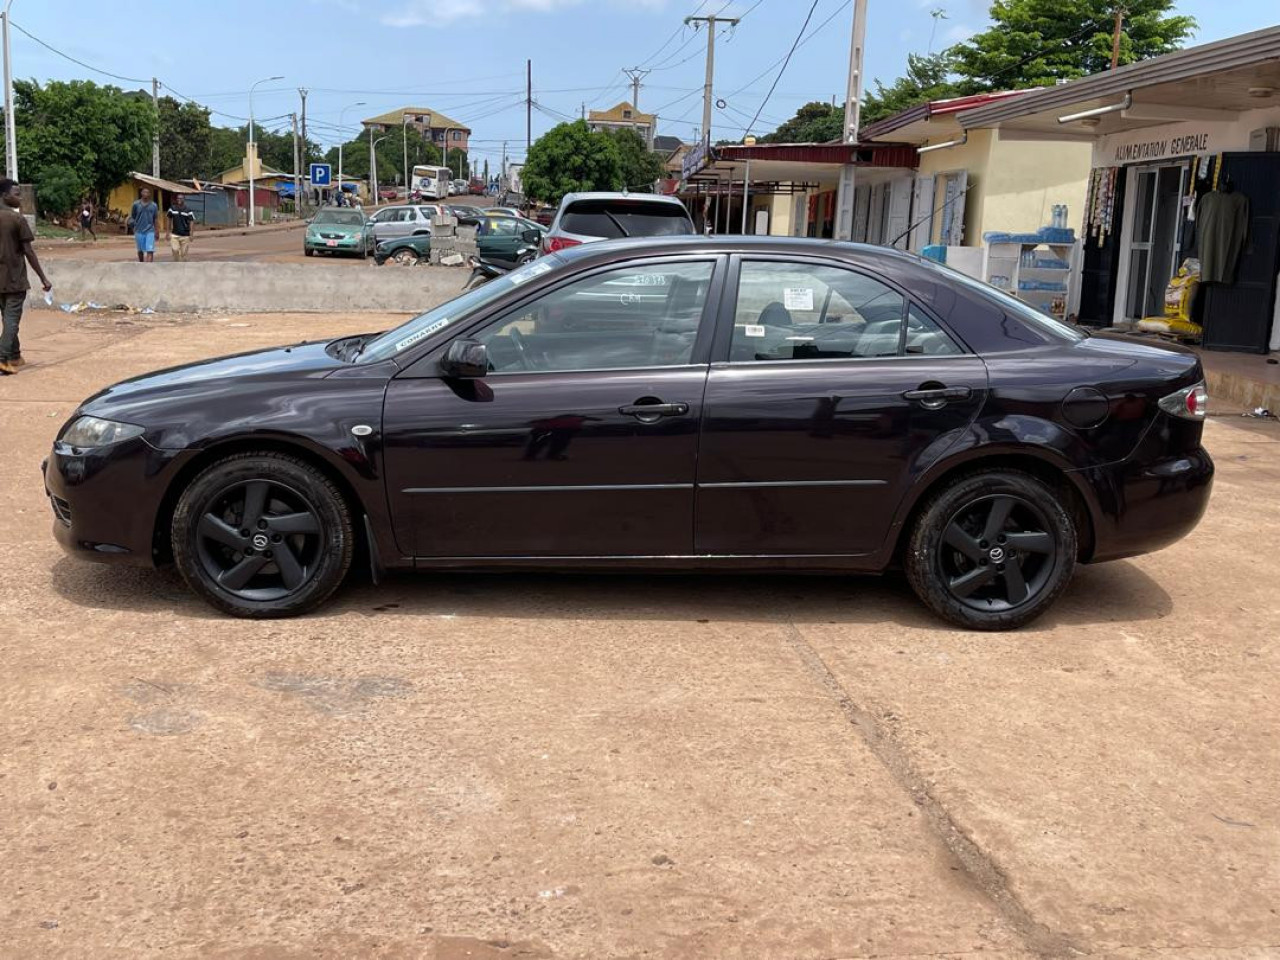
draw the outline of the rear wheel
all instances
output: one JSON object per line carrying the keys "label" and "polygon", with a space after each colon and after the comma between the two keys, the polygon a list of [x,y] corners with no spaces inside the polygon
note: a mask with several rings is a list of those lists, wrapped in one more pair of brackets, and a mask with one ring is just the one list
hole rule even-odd
{"label": "rear wheel", "polygon": [[937,615],[967,628],[986,630],[1011,629],[1032,621],[1050,606],[1071,580],[1077,549],[1077,535],[1074,523],[1059,496],[1038,478],[1018,471],[1004,470],[964,475],[933,496],[919,515],[909,541],[905,563],[907,576],[915,592]]}
{"label": "rear wheel", "polygon": [[236,616],[254,618],[284,617],[303,613],[321,604],[339,586],[351,562],[354,537],[349,507],[333,483],[318,470],[300,459],[272,452],[233,455],[212,465],[197,477],[180,496],[173,519],[172,544],[175,563],[188,585],[215,607]]}

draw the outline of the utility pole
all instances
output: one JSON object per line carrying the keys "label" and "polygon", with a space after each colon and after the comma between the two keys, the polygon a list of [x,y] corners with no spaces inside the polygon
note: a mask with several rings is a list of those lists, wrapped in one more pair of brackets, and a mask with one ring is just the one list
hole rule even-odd
{"label": "utility pole", "polygon": [[639,108],[639,91],[642,79],[652,70],[642,70],[638,68],[624,69],[622,71],[630,80],[632,87],[633,94],[632,99],[632,105],[637,111]]}
{"label": "utility pole", "polygon": [[155,112],[156,126],[153,134],[152,149],[152,175],[156,178],[160,178],[160,151],[158,95],[159,79],[152,77],[152,89],[153,105]]}
{"label": "utility pole", "polygon": [[295,200],[295,211],[298,217],[302,217],[302,202],[301,171],[299,147],[299,137],[298,114],[295,112],[290,114],[293,139],[293,153]]}
{"label": "utility pole", "polygon": [[13,97],[9,22],[12,0],[6,0],[4,10],[0,12],[0,17],[3,21],[4,93],[5,135],[5,165],[7,178],[18,181],[18,169],[16,145],[16,127],[13,106]]}
{"label": "utility pole", "polygon": [[[863,58],[867,4],[866,0],[854,0],[854,8],[850,49],[848,80],[845,107],[845,120],[843,141],[847,146],[858,143],[862,89]],[[850,157],[850,161],[843,165],[840,176],[834,230],[834,240],[852,240],[855,199],[856,157]]]}
{"label": "utility pole", "polygon": [[706,23],[708,36],[703,103],[703,112],[701,138],[704,144],[709,147],[711,140],[711,119],[714,64],[714,42],[717,23],[726,23],[734,27],[739,22],[739,18],[721,18],[714,15],[691,17],[684,18],[684,23]]}
{"label": "utility pole", "polygon": [[526,96],[526,157],[531,145],[531,118],[532,96],[531,73],[531,59],[526,61],[527,71]]}
{"label": "utility pole", "polygon": [[405,199],[408,200],[409,196],[410,170],[408,163],[407,140],[407,125],[409,114],[403,112],[402,117],[403,174],[403,178],[405,189]]}
{"label": "utility pole", "polygon": [[1114,25],[1112,49],[1110,65],[1110,69],[1114,70],[1119,65],[1120,49],[1120,43],[1124,17],[1127,13],[1126,8],[1121,5],[1117,4],[1114,11]]}
{"label": "utility pole", "polygon": [[309,163],[309,158],[307,154],[306,100],[309,90],[300,87],[298,90],[301,100],[301,151],[302,163],[305,168]]}

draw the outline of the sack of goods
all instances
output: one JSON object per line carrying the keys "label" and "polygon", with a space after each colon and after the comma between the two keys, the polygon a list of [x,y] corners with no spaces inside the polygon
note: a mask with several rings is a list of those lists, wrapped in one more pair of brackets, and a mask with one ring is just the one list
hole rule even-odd
{"label": "sack of goods", "polygon": [[1177,274],[1170,281],[1164,293],[1164,317],[1147,317],[1137,323],[1137,329],[1141,331],[1194,338],[1202,336],[1202,327],[1190,319],[1192,306],[1201,276],[1199,259],[1189,258],[1184,260]]}

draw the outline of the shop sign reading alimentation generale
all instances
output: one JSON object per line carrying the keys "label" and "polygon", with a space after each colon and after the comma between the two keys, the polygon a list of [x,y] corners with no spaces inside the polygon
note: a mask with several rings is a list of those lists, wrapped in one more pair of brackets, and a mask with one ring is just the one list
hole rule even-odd
{"label": "shop sign reading alimentation generale", "polygon": [[1136,163],[1155,162],[1174,157],[1209,154],[1233,148],[1227,142],[1228,124],[1207,123],[1145,128],[1106,136],[1100,139],[1095,155],[1095,166],[1111,166]]}

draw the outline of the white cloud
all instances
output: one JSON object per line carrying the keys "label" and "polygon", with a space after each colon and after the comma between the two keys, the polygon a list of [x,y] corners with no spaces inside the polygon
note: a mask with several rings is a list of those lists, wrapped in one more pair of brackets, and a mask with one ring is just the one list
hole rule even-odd
{"label": "white cloud", "polygon": [[427,26],[469,17],[482,16],[487,6],[486,0],[409,0],[398,12],[384,14],[380,19],[383,24],[394,27],[406,27]]}
{"label": "white cloud", "polygon": [[[397,11],[383,14],[379,20],[387,26],[398,27],[428,26],[466,18],[474,18],[497,12],[521,12],[550,14],[583,4],[587,0],[406,0]],[[610,0],[611,5],[633,9],[637,7],[656,11],[667,7],[669,0]],[[331,2],[344,5],[353,0],[313,0],[313,2]]]}

